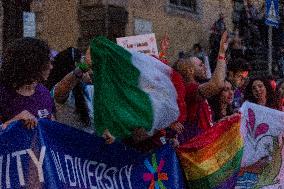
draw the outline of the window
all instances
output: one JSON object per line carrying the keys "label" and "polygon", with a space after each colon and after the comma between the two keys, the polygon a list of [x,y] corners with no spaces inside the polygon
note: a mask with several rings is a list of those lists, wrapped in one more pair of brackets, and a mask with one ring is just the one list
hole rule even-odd
{"label": "window", "polygon": [[177,8],[184,10],[193,12],[197,12],[197,5],[196,0],[170,0],[170,5],[175,6]]}

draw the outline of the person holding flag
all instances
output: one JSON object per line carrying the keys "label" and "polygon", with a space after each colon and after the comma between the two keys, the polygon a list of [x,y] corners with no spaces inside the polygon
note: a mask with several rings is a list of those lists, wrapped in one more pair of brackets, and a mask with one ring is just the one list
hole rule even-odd
{"label": "person holding flag", "polygon": [[92,72],[91,65],[87,65],[83,60],[80,50],[72,47],[70,47],[60,52],[55,57],[53,63],[54,67],[50,74],[50,78],[46,84],[54,98],[56,109],[56,118],[58,122],[78,128],[88,132],[93,132],[93,92],[94,94],[91,76]]}
{"label": "person holding flag", "polygon": [[[169,127],[173,124],[177,123],[180,114],[177,102],[177,92],[175,87],[171,80],[173,69],[155,58],[141,53],[127,50],[123,48],[103,37],[98,37],[93,39],[86,53],[86,65],[93,70],[94,96],[94,102],[93,106],[94,112],[94,125],[96,134],[105,138],[107,143],[112,143],[115,138],[123,141],[132,137],[136,143],[148,139],[162,129]],[[56,89],[54,95],[55,99],[60,99],[59,89],[64,85],[70,86],[71,79],[69,82],[60,82],[56,85]],[[180,133],[183,126],[178,124],[176,128]]]}
{"label": "person holding flag", "polygon": [[94,91],[99,91],[94,93],[94,119],[97,134],[105,136],[107,139],[111,138],[126,139],[130,137],[134,138],[141,138],[141,140],[154,135],[157,131],[168,127],[178,119],[179,113],[179,109],[177,103],[177,92],[171,80],[172,67],[171,68],[155,58],[141,53],[127,50],[102,37],[97,37],[90,43],[90,52],[93,68],[95,88]]}

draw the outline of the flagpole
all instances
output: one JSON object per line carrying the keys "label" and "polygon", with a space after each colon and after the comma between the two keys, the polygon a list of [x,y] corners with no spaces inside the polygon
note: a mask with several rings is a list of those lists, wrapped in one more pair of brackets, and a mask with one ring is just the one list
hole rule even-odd
{"label": "flagpole", "polygon": [[272,33],[272,26],[269,26],[268,37],[268,49],[269,47],[268,56],[268,67],[269,75],[272,75],[272,59],[273,61],[272,56],[272,52],[273,48],[272,41],[273,34]]}
{"label": "flagpole", "polygon": [[273,32],[272,27],[276,27],[277,28],[279,24],[279,1],[277,0],[266,0],[266,24],[269,25],[268,36],[268,71],[271,76],[272,74],[272,68],[273,58],[272,54],[273,50],[273,42],[272,44]]}

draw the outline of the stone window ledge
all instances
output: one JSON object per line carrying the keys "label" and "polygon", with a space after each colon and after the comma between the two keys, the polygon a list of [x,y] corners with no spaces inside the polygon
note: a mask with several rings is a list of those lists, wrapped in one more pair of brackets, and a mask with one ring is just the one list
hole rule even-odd
{"label": "stone window ledge", "polygon": [[166,13],[169,15],[178,16],[192,19],[196,20],[200,20],[201,19],[201,15],[197,7],[197,11],[193,11],[192,9],[185,7],[175,5],[168,3],[165,8]]}

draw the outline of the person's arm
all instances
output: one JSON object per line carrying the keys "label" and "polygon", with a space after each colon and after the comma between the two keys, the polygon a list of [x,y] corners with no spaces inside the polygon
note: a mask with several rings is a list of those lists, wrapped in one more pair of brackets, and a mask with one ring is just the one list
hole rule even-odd
{"label": "person's arm", "polygon": [[65,103],[69,96],[69,94],[80,81],[82,78],[84,73],[88,72],[89,69],[91,69],[92,62],[90,56],[89,51],[88,49],[85,62],[79,64],[77,68],[75,68],[75,70],[66,75],[59,83],[57,83],[54,89],[54,98],[56,102],[61,103]]}
{"label": "person's arm", "polygon": [[68,99],[69,95],[69,94],[80,81],[81,78],[80,74],[83,75],[82,71],[79,70],[79,68],[76,68],[76,69],[65,76],[60,82],[55,85],[54,90],[54,98],[56,102],[64,104],[67,99]]}
{"label": "person's arm", "polygon": [[36,126],[37,124],[37,120],[34,115],[29,112],[26,110],[23,111],[11,119],[3,123],[2,128],[2,129],[6,129],[8,126],[10,124],[15,121],[17,121],[22,120],[24,124],[25,127],[28,128],[32,128]]}
{"label": "person's arm", "polygon": [[220,46],[217,64],[211,79],[207,82],[203,84],[201,84],[198,88],[199,93],[206,98],[208,98],[218,93],[223,86],[224,86],[224,82],[226,75],[226,67],[225,54],[228,47],[228,42],[227,44],[228,38],[227,40],[228,35],[227,32],[223,32],[225,33],[223,34],[220,42]]}

